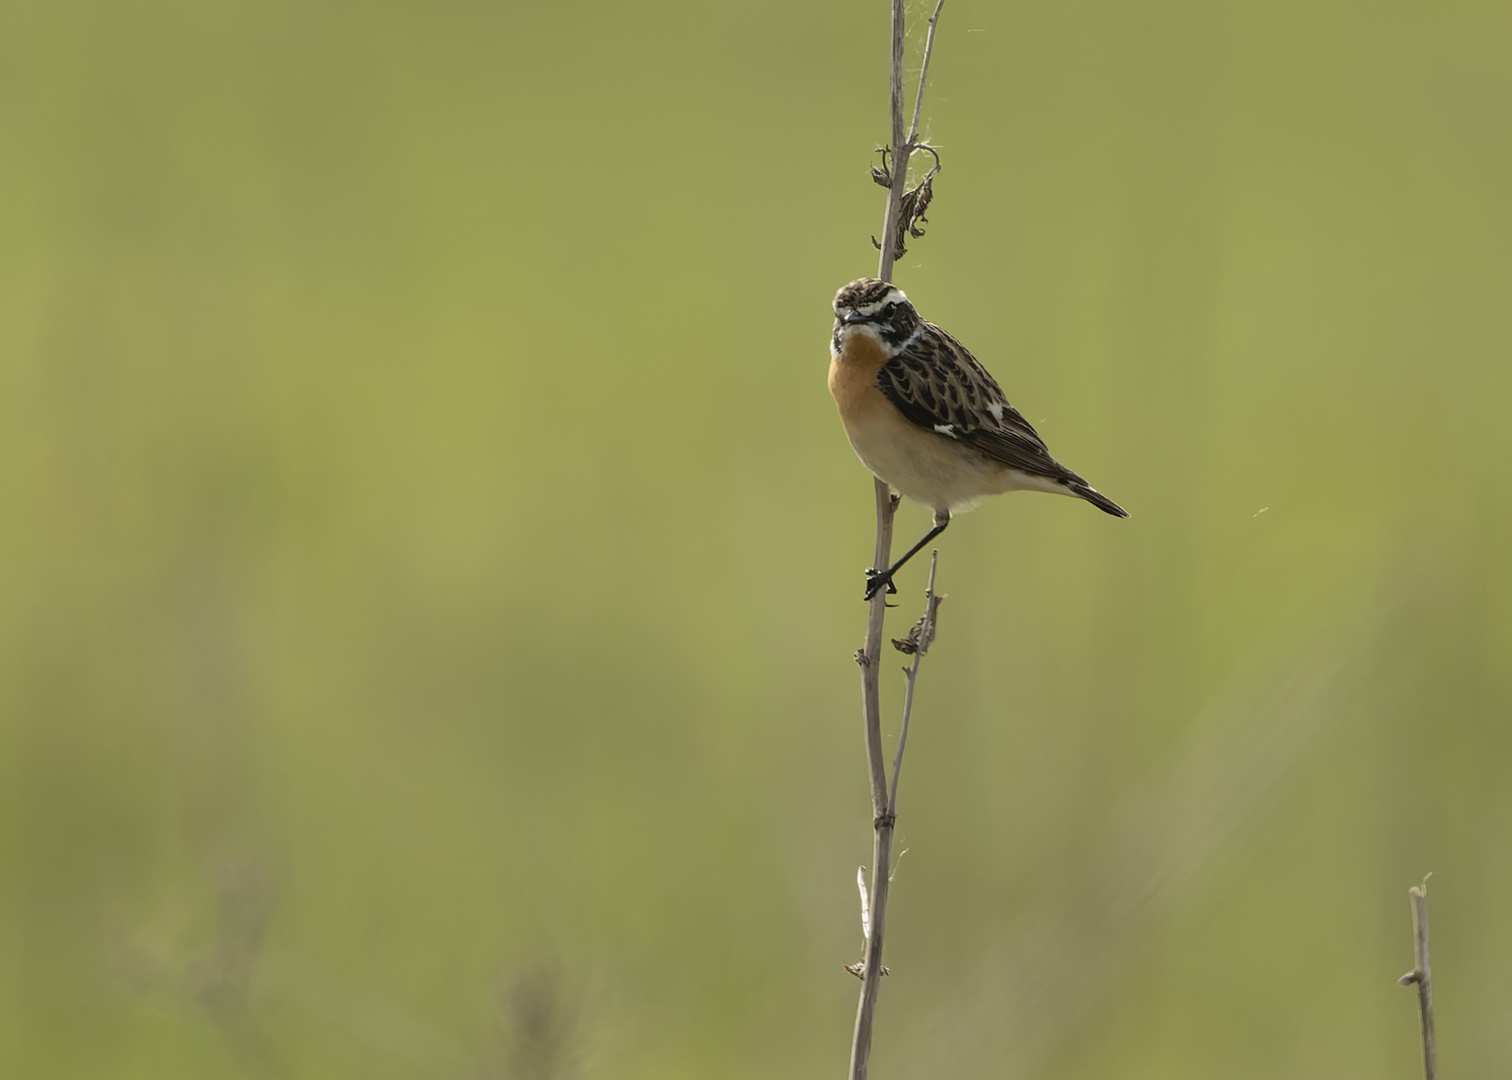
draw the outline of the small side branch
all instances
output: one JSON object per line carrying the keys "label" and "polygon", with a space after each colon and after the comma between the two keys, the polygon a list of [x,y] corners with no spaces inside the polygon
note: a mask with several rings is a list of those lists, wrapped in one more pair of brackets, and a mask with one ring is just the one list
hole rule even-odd
{"label": "small side branch", "polygon": [[945,0],[938,0],[934,10],[928,20],[928,28],[912,120],[909,133],[905,144],[912,148],[916,143],[921,109],[927,78],[937,23]]}
{"label": "small side branch", "polygon": [[907,681],[898,745],[893,764],[889,804],[890,817],[896,818],[899,780],[903,758],[906,747],[917,676],[922,659],[934,639],[938,608],[943,598],[936,595],[935,584],[938,559],[938,548],[932,554],[926,597],[926,610],[904,639],[895,639],[892,643],[897,650],[913,657],[911,664],[904,669]]}
{"label": "small side branch", "polygon": [[1436,1080],[1436,1050],[1433,1005],[1431,991],[1431,965],[1429,947],[1429,929],[1426,899],[1426,876],[1422,884],[1409,889],[1413,915],[1415,968],[1398,979],[1401,985],[1416,985],[1418,991],[1424,1064],[1426,1080]]}

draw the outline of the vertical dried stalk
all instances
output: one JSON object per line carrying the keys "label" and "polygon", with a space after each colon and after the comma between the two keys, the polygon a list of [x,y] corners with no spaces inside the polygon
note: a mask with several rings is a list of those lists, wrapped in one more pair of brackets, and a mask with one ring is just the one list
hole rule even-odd
{"label": "vertical dried stalk", "polygon": [[[864,958],[859,972],[862,982],[849,1069],[850,1080],[866,1080],[879,982],[883,973],[882,954],[889,889],[897,775],[906,736],[907,710],[894,769],[893,790],[888,789],[880,715],[880,665],[887,592],[884,588],[871,598],[868,614],[866,644],[856,658],[861,668],[866,744],[874,820],[871,897]],[[891,173],[877,277],[889,281],[893,278],[899,222],[903,211],[909,160],[913,151],[935,28],[944,0],[939,0],[931,17],[915,104],[912,130],[905,129],[904,102],[905,0],[891,0],[890,120]],[[874,480],[877,526],[873,567],[889,567],[894,516],[898,500],[883,480]],[[929,638],[925,633],[910,672],[906,708],[911,707],[913,682]],[[937,601],[933,598],[934,568],[932,563],[929,598],[923,626],[930,633]]]}
{"label": "vertical dried stalk", "polygon": [[1409,889],[1413,915],[1415,968],[1398,979],[1401,985],[1416,985],[1418,992],[1424,1064],[1426,1080],[1436,1080],[1436,1047],[1431,986],[1431,966],[1429,948],[1429,930],[1426,901],[1426,877],[1422,884]]}
{"label": "vertical dried stalk", "polygon": [[905,28],[905,0],[892,0],[890,89],[892,173],[885,215],[878,274],[881,280],[888,281],[892,279],[896,254],[894,242],[906,184],[908,153],[904,148],[906,136],[904,124],[903,82]]}
{"label": "vertical dried stalk", "polygon": [[[857,656],[862,676],[865,735],[874,819],[870,915],[861,970],[862,985],[854,1031],[849,1074],[852,1080],[865,1080],[870,1053],[874,1012],[882,970],[882,951],[890,878],[893,820],[889,812],[889,801],[880,718],[880,664],[887,591],[882,588],[870,601],[865,649]],[[885,567],[889,564],[894,515],[897,501],[881,479],[875,481],[877,528],[874,566]],[[902,0],[895,0],[895,6],[901,7]]]}

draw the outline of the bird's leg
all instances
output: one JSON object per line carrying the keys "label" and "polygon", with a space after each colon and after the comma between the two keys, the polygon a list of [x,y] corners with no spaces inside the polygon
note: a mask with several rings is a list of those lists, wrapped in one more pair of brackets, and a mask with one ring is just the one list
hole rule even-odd
{"label": "bird's leg", "polygon": [[933,528],[886,571],[880,571],[874,568],[867,570],[867,586],[864,599],[869,600],[885,586],[888,593],[896,593],[897,590],[892,580],[893,576],[899,569],[932,540],[943,532],[950,522],[951,516],[948,510],[935,512]]}

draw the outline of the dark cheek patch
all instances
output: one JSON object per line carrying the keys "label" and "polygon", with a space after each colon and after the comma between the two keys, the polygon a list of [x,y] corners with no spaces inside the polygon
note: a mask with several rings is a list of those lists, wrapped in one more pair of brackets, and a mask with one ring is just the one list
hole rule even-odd
{"label": "dark cheek patch", "polygon": [[917,317],[906,304],[898,304],[887,323],[881,330],[881,336],[889,345],[898,345],[912,335],[918,324]]}

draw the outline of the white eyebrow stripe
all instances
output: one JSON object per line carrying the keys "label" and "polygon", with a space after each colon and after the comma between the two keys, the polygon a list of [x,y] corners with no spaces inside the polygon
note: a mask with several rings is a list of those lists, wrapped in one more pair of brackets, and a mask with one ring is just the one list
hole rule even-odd
{"label": "white eyebrow stripe", "polygon": [[868,316],[875,314],[890,303],[907,301],[907,297],[900,289],[893,287],[882,299],[870,304],[853,306],[852,309],[857,315]]}

